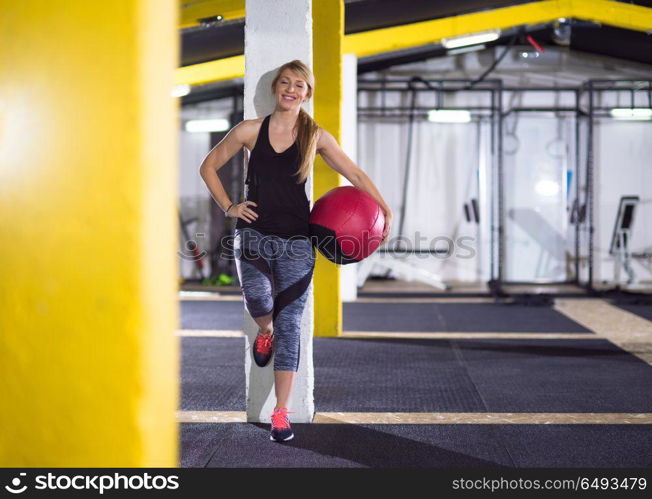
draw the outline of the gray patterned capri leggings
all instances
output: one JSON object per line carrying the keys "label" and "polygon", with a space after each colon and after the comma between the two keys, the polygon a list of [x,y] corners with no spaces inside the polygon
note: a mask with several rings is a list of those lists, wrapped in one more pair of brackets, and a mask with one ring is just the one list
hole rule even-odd
{"label": "gray patterned capri leggings", "polygon": [[309,237],[297,236],[287,239],[278,236],[264,235],[252,228],[235,229],[234,238],[235,261],[245,305],[252,318],[268,315],[273,312],[274,344],[274,370],[297,371],[299,363],[301,321],[315,264],[315,251]]}

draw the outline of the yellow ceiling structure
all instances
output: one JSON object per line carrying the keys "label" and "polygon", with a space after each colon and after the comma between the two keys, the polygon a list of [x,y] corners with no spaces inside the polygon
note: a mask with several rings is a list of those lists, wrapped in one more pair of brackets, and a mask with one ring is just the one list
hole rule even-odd
{"label": "yellow ceiling structure", "polygon": [[192,85],[196,85],[244,77],[244,68],[245,66],[244,55],[234,56],[207,62],[178,68],[175,73],[175,85],[181,85],[185,84]]}
{"label": "yellow ceiling structure", "polygon": [[549,22],[559,18],[573,18],[602,23],[623,28],[644,31],[652,29],[652,9],[610,0],[548,0],[507,7],[398,26],[362,32],[345,36],[344,53],[355,53],[361,57],[438,42],[442,39],[486,30],[511,28],[516,26],[537,24]]}
{"label": "yellow ceiling structure", "polygon": [[[343,53],[355,53],[358,57],[362,57],[435,43],[445,38],[494,29],[506,29],[522,25],[531,25],[550,22],[560,18],[574,18],[637,31],[652,31],[652,9],[646,7],[610,0],[545,0],[536,2],[403,25],[344,35]],[[244,55],[184,67],[177,69],[177,83],[194,85],[236,78],[244,76]],[[209,13],[205,17],[216,14],[218,7],[224,12],[236,13],[237,8],[242,8],[241,18],[244,14],[244,0],[196,0],[195,12]],[[190,22],[190,17],[185,13],[185,22]]]}
{"label": "yellow ceiling structure", "polygon": [[179,17],[180,29],[196,26],[200,24],[199,19],[203,19],[213,17],[220,15],[225,20],[241,19],[245,17],[245,0],[180,0],[179,4],[180,10]]}

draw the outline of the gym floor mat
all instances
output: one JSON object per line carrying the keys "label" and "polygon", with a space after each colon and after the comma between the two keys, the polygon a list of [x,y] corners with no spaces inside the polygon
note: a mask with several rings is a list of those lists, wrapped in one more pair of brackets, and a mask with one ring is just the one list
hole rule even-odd
{"label": "gym floor mat", "polygon": [[185,337],[180,339],[182,356],[181,369],[181,410],[219,410],[240,411],[245,410],[244,338],[213,338]]}
{"label": "gym floor mat", "polygon": [[621,304],[616,302],[612,302],[613,305],[632,313],[638,316],[647,320],[652,321],[652,305],[630,304]]}
{"label": "gym floor mat", "polygon": [[605,340],[411,340],[360,340],[316,338],[315,343],[315,396],[316,410],[322,412],[340,411],[459,412],[474,410],[493,412],[652,412],[652,370],[647,363]]}
{"label": "gym floor mat", "polygon": [[451,431],[439,425],[424,426],[418,425],[327,425],[293,424],[296,439],[281,444],[269,441],[269,425],[240,423],[206,424],[185,423],[181,425],[182,453],[181,467],[377,467],[386,466],[409,467],[456,466],[463,467],[512,466],[512,462],[500,440],[498,429],[488,425],[468,425]]}
{"label": "gym floor mat", "polygon": [[[465,332],[521,332],[554,333],[560,332],[592,334],[591,331],[550,307],[531,307],[522,305],[485,303],[393,303],[353,302],[343,304],[343,330],[348,331],[395,331],[418,332],[430,331]],[[245,312],[241,301],[181,301],[181,329],[211,329],[230,330],[242,328]]]}
{"label": "gym floor mat", "polygon": [[499,466],[523,468],[528,467],[652,467],[652,435],[649,425],[380,425],[366,425],[292,424],[296,439],[282,444],[269,441],[269,425],[240,423],[209,424],[183,423],[181,427],[181,467],[435,467],[439,468]]}
{"label": "gym floor mat", "polygon": [[382,303],[365,302],[344,304],[343,315],[344,329],[358,331],[426,331],[471,332],[475,331],[496,332],[539,332],[548,333],[563,332],[592,333],[587,329],[550,307],[532,307],[520,305],[485,303]]}
{"label": "gym floor mat", "polygon": [[[648,364],[606,340],[483,340],[345,339],[315,338],[314,343],[315,383],[315,405],[318,412],[585,412],[652,412],[652,370]],[[182,410],[244,411],[244,338],[206,338],[184,337],[182,341]]]}
{"label": "gym floor mat", "polygon": [[216,329],[225,330],[242,329],[246,312],[242,301],[200,301],[180,300],[180,329]]}
{"label": "gym floor mat", "polygon": [[619,425],[602,424],[570,425],[547,424],[545,425],[500,425],[498,428],[513,460],[518,467],[570,467],[604,468],[613,467],[634,467],[649,468],[652,464],[652,427],[648,425],[627,424]]}

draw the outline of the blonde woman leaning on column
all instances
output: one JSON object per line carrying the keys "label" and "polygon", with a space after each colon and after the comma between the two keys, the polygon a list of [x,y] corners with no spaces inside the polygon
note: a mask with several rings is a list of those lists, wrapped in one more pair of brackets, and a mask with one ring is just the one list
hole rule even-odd
{"label": "blonde woman leaning on column", "polygon": [[[252,351],[256,365],[265,366],[274,353],[274,369],[276,404],[271,420],[271,440],[286,441],[294,437],[289,421],[287,407],[299,361],[300,322],[314,268],[315,254],[309,238],[310,204],[305,192],[305,183],[313,166],[315,154],[319,153],[328,165],[349,180],[354,186],[367,192],[378,202],[385,214],[384,242],[389,235],[393,216],[390,209],[369,177],[346,155],[332,135],[323,129],[302,109],[301,104],[313,96],[315,83],[311,70],[298,59],[280,66],[271,86],[275,102],[275,110],[266,117],[239,122],[208,154],[201,164],[200,173],[215,200],[228,216],[237,218],[234,241],[236,265],[246,307],[251,316],[260,327]],[[247,170],[247,199],[240,204],[231,201],[216,173],[243,146],[251,152]]]}

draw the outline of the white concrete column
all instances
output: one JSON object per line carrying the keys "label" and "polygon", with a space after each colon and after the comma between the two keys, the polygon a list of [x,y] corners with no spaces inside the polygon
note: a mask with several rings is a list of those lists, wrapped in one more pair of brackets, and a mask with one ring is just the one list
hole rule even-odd
{"label": "white concrete column", "polygon": [[[280,66],[297,58],[312,68],[312,17],[311,0],[246,0],[244,103],[244,119],[253,119],[272,113],[275,108],[275,102],[271,92],[271,82]],[[245,357],[247,421],[269,423],[275,402],[273,368],[273,358],[265,368],[260,368],[253,362],[251,349],[259,327],[244,309],[246,344]],[[289,405],[292,422],[311,422],[314,412],[314,401],[313,396],[314,378],[312,340],[314,327],[313,304],[313,284],[311,283],[302,321],[300,363]],[[312,203],[312,174],[306,182],[306,191]],[[305,110],[313,116],[313,98],[303,105]]]}
{"label": "white concrete column", "polygon": [[[341,146],[345,153],[357,164],[357,56],[353,53],[349,54],[344,54],[342,64],[343,97],[342,102],[342,133]],[[355,301],[357,298],[357,272],[359,263],[342,265],[341,272],[340,288],[342,301]],[[344,177],[342,177],[342,185],[351,185],[351,183]]]}

